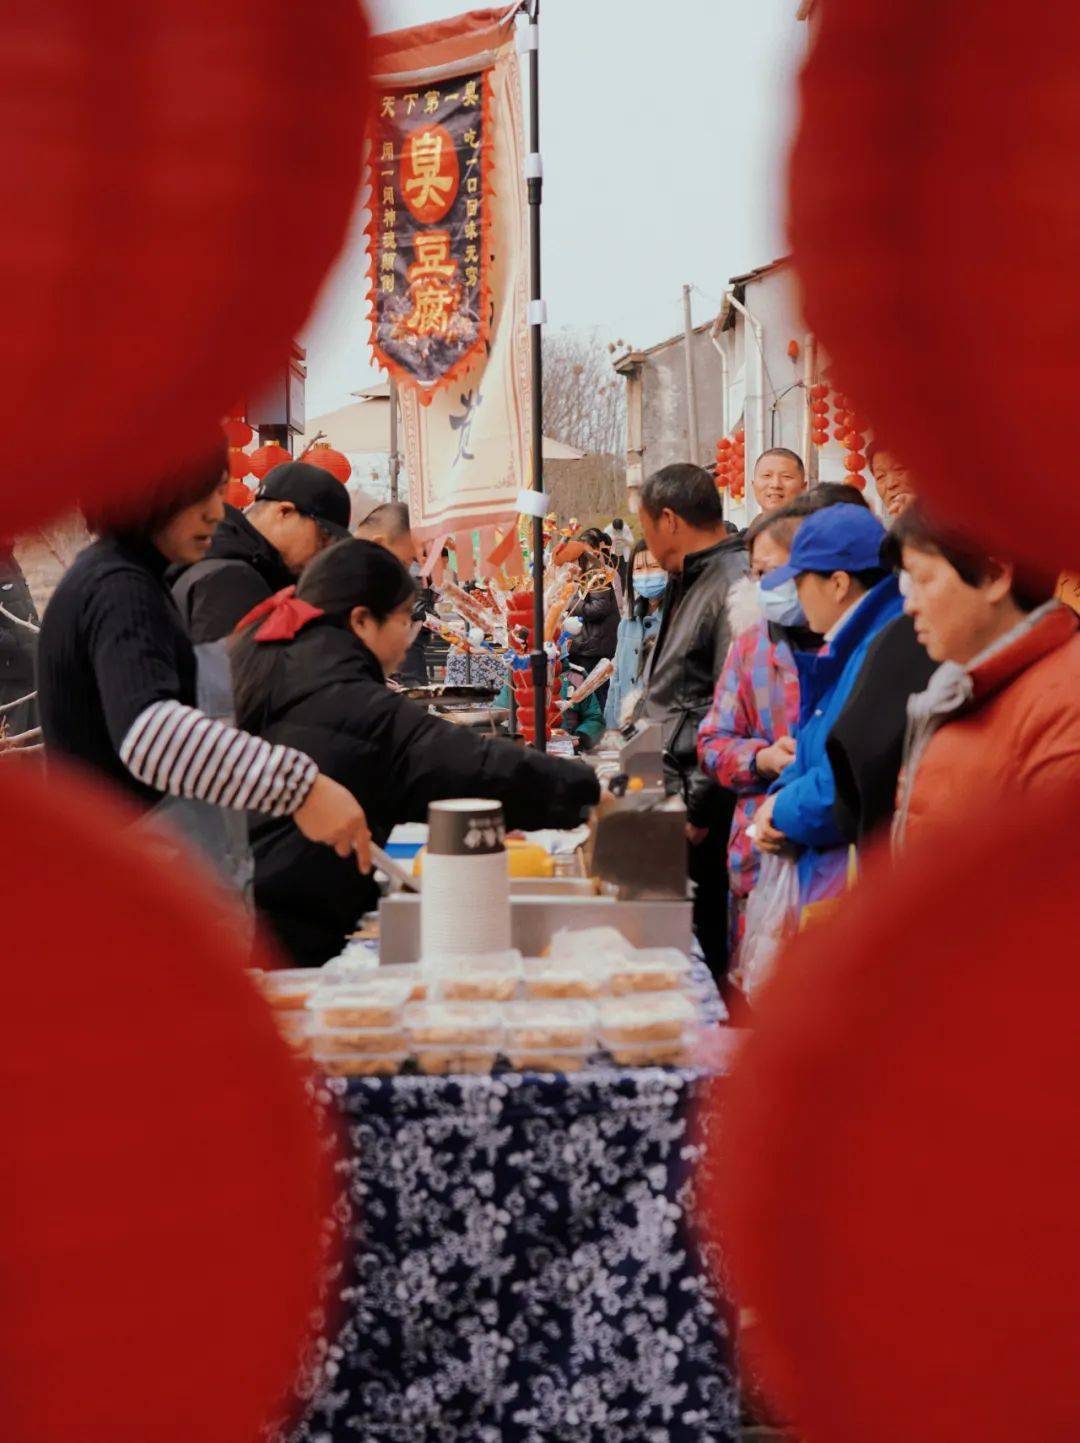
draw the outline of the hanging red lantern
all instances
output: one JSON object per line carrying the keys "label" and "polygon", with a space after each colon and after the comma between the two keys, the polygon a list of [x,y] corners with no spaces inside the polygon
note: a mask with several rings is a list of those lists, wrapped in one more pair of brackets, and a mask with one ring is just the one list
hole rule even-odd
{"label": "hanging red lantern", "polygon": [[[925,30],[925,9],[911,0],[836,0],[821,9],[821,24],[801,80],[800,128],[790,166],[792,236],[807,319],[843,377],[857,380],[859,398],[880,434],[900,447],[934,515],[977,537],[985,547],[1050,568],[1080,563],[1080,486],[1062,485],[1050,470],[1025,481],[1022,522],[1016,516],[1016,461],[1028,446],[1032,416],[1065,416],[1076,406],[1076,338],[1080,331],[1080,217],[1072,187],[1061,184],[1061,158],[1080,148],[1080,105],[1075,104],[1075,57],[1080,51],[1080,6],[1040,6],[1037,25],[1026,8],[1003,0],[944,0],[935,7],[933,33]],[[910,296],[934,293],[936,303],[929,327],[910,324]],[[1014,314],[1042,319],[1013,331],[1000,325],[999,299],[1006,294]],[[920,115],[918,146],[895,122],[900,113]],[[972,157],[984,152],[992,135],[994,184]],[[965,465],[956,466],[956,434],[965,436]],[[947,404],[927,405],[927,397],[949,398]]]}
{"label": "hanging red lantern", "polygon": [[810,389],[810,394],[812,399],[818,400],[827,398],[829,394],[829,388],[827,384],[823,383],[816,383]]}
{"label": "hanging red lantern", "polygon": [[306,463],[328,471],[344,484],[348,482],[352,474],[352,466],[345,455],[324,442],[313,444],[300,458]]}
{"label": "hanging red lantern", "polygon": [[787,353],[791,361],[796,361],[800,354],[800,347],[797,340],[793,339],[788,342]]}
{"label": "hanging red lantern", "polygon": [[717,443],[717,451],[718,455],[726,455],[732,449],[732,441],[727,437],[721,437]]}
{"label": "hanging red lantern", "polygon": [[250,471],[261,480],[276,466],[290,462],[293,458],[287,450],[276,442],[270,442],[260,447],[250,454]]}
{"label": "hanging red lantern", "polygon": [[[62,1439],[117,1443],[235,1443],[267,1432],[294,1375],[318,1293],[321,1236],[333,1197],[328,1157],[304,1093],[304,1080],[243,968],[275,966],[261,945],[253,958],[241,928],[231,929],[196,867],[139,844],[128,806],[54,762],[47,778],[15,762],[0,768],[0,811],[7,834],[19,840],[4,856],[6,954],[23,961],[5,977],[5,1000],[20,1023],[6,1040],[0,1096],[4,1119],[5,1211],[18,1228],[5,1228],[1,1244],[6,1306],[20,1311],[5,1319],[2,1376],[7,1438],[55,1443]],[[80,921],[77,950],[61,928],[42,924],[60,895]],[[149,955],[173,981],[165,1019],[158,994],[144,986]],[[93,1101],[92,1115],[69,1104],[59,1057]],[[43,976],[51,978],[48,1008],[40,1006]]]}
{"label": "hanging red lantern", "polygon": [[857,472],[862,470],[866,463],[866,459],[864,455],[858,452],[849,452],[844,459],[844,465],[845,469],[851,472]]}
{"label": "hanging red lantern", "polygon": [[865,477],[860,473],[851,472],[847,475],[845,479],[847,483],[852,485],[860,491],[865,491],[867,483]]}
{"label": "hanging red lantern", "polygon": [[834,429],[833,434],[834,439],[842,443],[845,439],[847,432],[845,427],[839,426]]}
{"label": "hanging red lantern", "polygon": [[236,448],[230,448],[228,454],[229,473],[231,478],[237,480],[251,473],[252,469],[250,454]]}
{"label": "hanging red lantern", "polygon": [[811,434],[812,443],[820,447],[826,445],[829,438],[829,434],[827,430],[820,430],[814,429]]}
{"label": "hanging red lantern", "polygon": [[835,409],[839,412],[846,412],[849,408],[849,402],[846,395],[837,392],[833,402]]}
{"label": "hanging red lantern", "polygon": [[862,447],[864,439],[863,435],[856,430],[848,430],[844,437],[844,443],[847,449],[854,451],[858,450]]}
{"label": "hanging red lantern", "polygon": [[[0,303],[5,401],[11,414],[0,506],[5,531],[17,533],[80,501],[138,496],[146,484],[146,457],[164,473],[201,453],[227,408],[283,361],[345,236],[359,186],[369,91],[368,25],[358,0],[321,0],[298,23],[294,0],[96,0],[90,25],[85,7],[70,0],[35,0],[12,23],[18,39],[0,54],[0,162],[9,221],[0,237]],[[279,211],[283,193],[304,221],[290,237],[286,262],[275,227],[257,221]],[[50,436],[50,485],[30,485],[42,435]]]}
{"label": "hanging red lantern", "polygon": [[864,433],[870,429],[870,423],[853,411],[849,418],[849,424],[853,430]]}
{"label": "hanging red lantern", "polygon": [[231,417],[222,422],[222,426],[229,448],[244,448],[255,438],[252,428],[243,420],[235,417]]}
{"label": "hanging red lantern", "polygon": [[812,400],[810,409],[815,415],[826,416],[829,411],[829,405],[827,401],[823,400]]}
{"label": "hanging red lantern", "polygon": [[254,499],[254,492],[242,480],[232,479],[227,483],[225,495],[225,502],[234,508],[242,510],[251,504]]}

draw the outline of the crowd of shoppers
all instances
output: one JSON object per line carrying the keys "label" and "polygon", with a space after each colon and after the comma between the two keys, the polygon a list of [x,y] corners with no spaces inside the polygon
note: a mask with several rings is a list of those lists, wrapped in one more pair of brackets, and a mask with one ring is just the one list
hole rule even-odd
{"label": "crowd of shoppers", "polygon": [[[558,543],[556,563],[571,566],[577,589],[559,686],[560,729],[585,754],[610,730],[642,719],[660,724],[668,789],[683,797],[695,932],[706,961],[723,984],[750,940],[764,856],[790,877],[790,928],[832,909],[857,877],[860,853],[890,833],[900,849],[949,822],[970,798],[1056,787],[1080,773],[1080,639],[1076,614],[1055,598],[1056,577],[1037,576],[937,525],[918,504],[916,483],[899,455],[869,447],[881,519],[852,485],[808,482],[801,458],[783,447],[762,453],[751,478],[757,516],[743,534],[730,526],[711,473],[691,464],[664,466],[640,488],[639,541],[619,518]],[[405,505],[350,495],[332,476],[299,460],[272,470],[243,514],[224,504],[223,455],[215,453],[146,489],[137,507],[103,508],[89,519],[96,536],[59,584],[40,629],[12,556],[0,554],[0,670],[6,730],[40,720],[48,750],[108,781],[154,822],[194,845],[232,886],[250,881],[261,918],[302,965],[332,956],[375,893],[368,872],[370,837],[383,842],[396,823],[423,819],[429,801],[463,793],[500,798],[512,826],[575,825],[600,794],[593,773],[582,765],[451,726],[410,703],[387,678],[426,679],[418,622],[435,598],[418,590],[418,551]],[[604,659],[613,663],[610,687],[573,702],[575,687]],[[471,681],[506,682],[501,660],[483,651],[472,658]],[[36,692],[29,659],[38,640]],[[493,705],[509,707],[508,686]]]}

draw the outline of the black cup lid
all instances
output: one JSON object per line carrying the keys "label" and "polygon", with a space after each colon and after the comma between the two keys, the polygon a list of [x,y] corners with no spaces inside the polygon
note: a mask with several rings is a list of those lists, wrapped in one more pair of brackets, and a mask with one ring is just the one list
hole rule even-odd
{"label": "black cup lid", "polygon": [[428,814],[429,830],[428,852],[433,855],[474,856],[503,852],[505,848],[505,824],[501,802],[482,799],[455,799],[431,803]]}

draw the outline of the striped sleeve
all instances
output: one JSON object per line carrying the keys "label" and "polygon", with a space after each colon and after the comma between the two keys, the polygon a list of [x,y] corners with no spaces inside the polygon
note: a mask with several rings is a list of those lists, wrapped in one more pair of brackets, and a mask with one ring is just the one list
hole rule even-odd
{"label": "striped sleeve", "polygon": [[218,806],[276,816],[290,816],[306,798],[317,776],[317,765],[303,753],[259,738],[172,699],[152,703],[141,711],[123,738],[119,751],[121,761],[137,780],[164,793],[201,800]]}

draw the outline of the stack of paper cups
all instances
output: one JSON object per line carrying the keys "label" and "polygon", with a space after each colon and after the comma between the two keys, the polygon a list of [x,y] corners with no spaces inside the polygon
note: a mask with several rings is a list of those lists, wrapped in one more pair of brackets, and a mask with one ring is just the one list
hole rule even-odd
{"label": "stack of paper cups", "polygon": [[509,951],[511,944],[509,873],[502,806],[498,802],[473,799],[438,801],[429,806],[429,842],[424,860],[421,894],[421,957],[424,962],[445,962]]}

